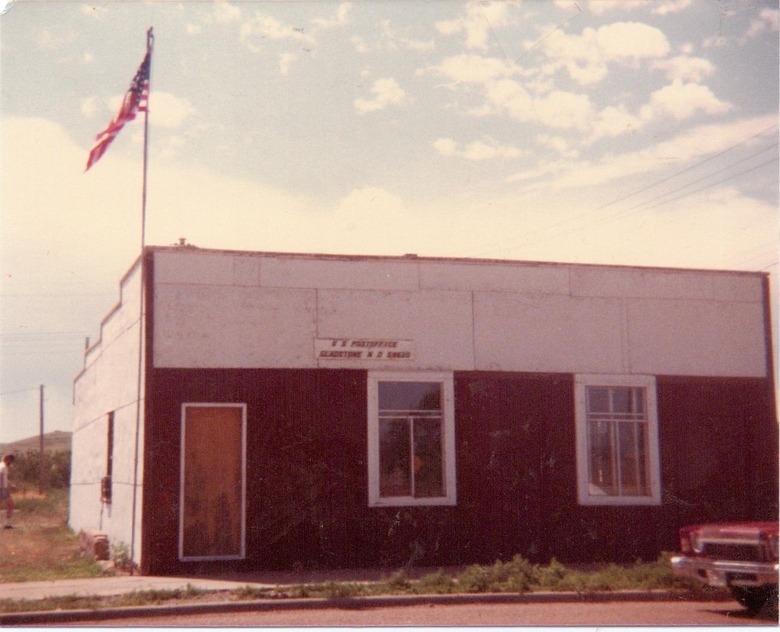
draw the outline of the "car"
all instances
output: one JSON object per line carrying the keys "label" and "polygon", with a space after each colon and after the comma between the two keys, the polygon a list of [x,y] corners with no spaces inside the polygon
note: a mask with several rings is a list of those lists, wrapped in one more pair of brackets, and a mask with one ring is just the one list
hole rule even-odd
{"label": "car", "polygon": [[758,612],[766,605],[776,607],[778,595],[778,522],[733,522],[702,524],[685,526],[680,529],[680,554],[671,558],[672,569],[676,575],[694,578],[709,586],[728,588],[739,603],[752,612]]}

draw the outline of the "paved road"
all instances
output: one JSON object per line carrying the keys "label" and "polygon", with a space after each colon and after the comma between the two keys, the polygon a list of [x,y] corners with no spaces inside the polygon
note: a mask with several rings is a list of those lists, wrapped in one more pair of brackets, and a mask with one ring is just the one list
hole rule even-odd
{"label": "paved road", "polygon": [[[87,626],[143,626],[166,627],[192,626],[203,627],[214,626],[229,627],[306,626],[328,627],[341,626],[636,626],[778,626],[777,616],[751,618],[734,602],[648,602],[488,604],[424,605],[366,608],[333,608],[329,609],[225,613],[116,619],[104,622],[90,621]],[[56,625],[84,625],[76,622]]]}

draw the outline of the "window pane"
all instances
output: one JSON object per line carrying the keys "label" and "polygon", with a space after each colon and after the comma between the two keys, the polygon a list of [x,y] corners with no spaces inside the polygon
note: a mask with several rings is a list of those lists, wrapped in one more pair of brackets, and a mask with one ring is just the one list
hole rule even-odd
{"label": "window pane", "polygon": [[640,413],[644,416],[646,416],[645,397],[645,389],[641,388],[634,388],[633,391],[634,401],[634,405],[633,412]]}
{"label": "window pane", "polygon": [[410,459],[411,451],[410,421],[406,418],[386,418],[379,421],[380,438],[380,496],[412,496]]}
{"label": "window pane", "polygon": [[622,494],[627,495],[646,495],[650,494],[647,475],[647,465],[645,433],[647,427],[646,423],[624,424],[623,434],[626,438],[621,437],[621,458],[625,468],[631,467],[630,473],[622,470]]}
{"label": "window pane", "polygon": [[639,482],[641,491],[645,494],[650,494],[650,488],[648,480],[648,452],[646,439],[646,435],[648,424],[642,424],[637,435],[637,443]]}
{"label": "window pane", "polygon": [[444,495],[444,491],[442,471],[442,442],[441,419],[416,419],[414,423],[414,455],[415,497],[436,497]]}
{"label": "window pane", "polygon": [[415,410],[441,410],[441,385],[437,382],[380,382],[378,386],[379,406],[380,410],[406,411]]}
{"label": "window pane", "polygon": [[613,404],[612,412],[621,413],[628,413],[633,412],[632,407],[632,402],[631,393],[632,389],[628,388],[615,388],[610,389],[612,393],[612,406]]}
{"label": "window pane", "polygon": [[587,388],[588,408],[588,413],[599,412],[609,412],[609,388],[592,387]]}
{"label": "window pane", "polygon": [[589,423],[590,431],[589,441],[590,453],[590,481],[591,493],[611,495],[615,493],[612,460],[612,443],[611,422],[597,421]]}
{"label": "window pane", "polygon": [[638,448],[636,438],[637,424],[631,423],[622,423],[618,425],[618,435],[621,491],[624,495],[637,495],[639,492],[639,478],[638,469],[639,465]]}

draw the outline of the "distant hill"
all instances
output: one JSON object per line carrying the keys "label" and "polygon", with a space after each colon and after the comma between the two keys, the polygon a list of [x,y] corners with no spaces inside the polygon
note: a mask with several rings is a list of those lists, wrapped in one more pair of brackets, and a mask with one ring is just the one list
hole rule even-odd
{"label": "distant hill", "polygon": [[[54,431],[49,433],[44,433],[44,450],[48,452],[67,451],[71,449],[71,439],[72,433],[63,431]],[[14,442],[4,444],[0,444],[0,454],[13,453],[24,453],[29,450],[38,451],[40,446],[40,436],[34,436]]]}

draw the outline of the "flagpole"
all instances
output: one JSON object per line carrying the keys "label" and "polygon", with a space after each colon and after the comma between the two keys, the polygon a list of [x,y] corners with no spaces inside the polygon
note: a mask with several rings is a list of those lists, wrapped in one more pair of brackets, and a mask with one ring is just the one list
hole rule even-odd
{"label": "flagpole", "polygon": [[[147,101],[144,116],[144,131],[142,181],[140,252],[140,277],[139,324],[137,380],[134,461],[132,496],[130,558],[130,575],[134,574],[135,560],[136,523],[138,487],[139,449],[141,417],[141,403],[143,390],[144,332],[145,296],[146,274],[144,261],[145,255],[146,233],[147,181],[148,152],[149,104],[151,91],[147,90]],[[147,29],[147,57],[149,61],[148,80],[151,85],[151,59],[154,41],[153,28]]]}
{"label": "flagpole", "polygon": [[[147,105],[144,118],[144,135],[143,158],[142,207],[141,245],[142,255],[145,245],[146,219],[147,185],[148,146],[149,106],[148,105],[150,98],[147,92]],[[151,60],[154,41],[153,29],[151,26],[147,32],[147,54],[150,60],[149,73],[149,83],[151,83]]]}

